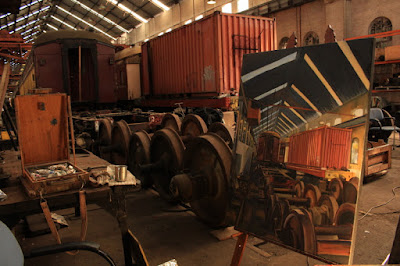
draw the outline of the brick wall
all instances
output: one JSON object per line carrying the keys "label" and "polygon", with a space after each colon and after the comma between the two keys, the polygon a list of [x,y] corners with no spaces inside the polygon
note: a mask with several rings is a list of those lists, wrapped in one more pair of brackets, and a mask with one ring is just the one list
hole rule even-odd
{"label": "brick wall", "polygon": [[[277,35],[278,43],[284,37],[289,37],[294,31],[298,39],[298,45],[303,45],[305,35],[310,31],[316,32],[319,37],[320,43],[324,43],[324,36],[328,25],[332,26],[335,32],[337,40],[342,40],[346,38],[366,35],[369,34],[369,28],[372,21],[376,18],[382,16],[389,18],[392,22],[393,30],[400,29],[400,0],[319,0],[297,7],[275,13],[270,17],[276,17],[277,23]],[[400,45],[400,36],[393,36],[392,45]]]}

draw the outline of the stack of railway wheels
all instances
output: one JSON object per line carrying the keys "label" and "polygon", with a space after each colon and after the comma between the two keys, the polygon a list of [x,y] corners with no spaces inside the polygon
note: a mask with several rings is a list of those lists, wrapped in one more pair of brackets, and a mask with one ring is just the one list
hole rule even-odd
{"label": "stack of railway wheels", "polygon": [[348,256],[350,252],[351,239],[355,214],[355,204],[351,203],[344,203],[339,206],[335,198],[325,194],[320,197],[317,205],[309,208],[303,207],[290,207],[290,213],[284,220],[280,237],[284,243],[295,248],[314,255],[325,255]]}
{"label": "stack of railway wheels", "polygon": [[[110,145],[102,145],[100,149],[100,153],[102,158],[107,160],[114,164],[121,165],[125,165],[128,163],[129,151],[129,145],[132,134],[137,131],[142,130],[149,130],[149,122],[139,123],[134,123],[128,124],[125,120],[121,120],[113,123],[112,129],[110,135],[109,127],[110,127],[106,119],[105,121],[101,121],[99,131],[99,142],[101,142],[101,138],[104,134],[105,138]],[[100,130],[102,129],[101,125],[104,125],[104,130]],[[106,141],[103,141],[104,144]]]}
{"label": "stack of railway wheels", "polygon": [[[229,172],[223,173],[224,180],[220,180],[221,165],[216,162],[210,165],[205,161],[219,156],[216,149],[211,148],[220,144],[229,155],[222,163],[222,168],[230,169],[232,152],[228,145],[233,143],[233,133],[232,136],[227,128],[223,129],[224,125],[216,127],[216,131],[220,132],[224,139],[213,133],[207,133],[208,130],[206,124],[200,116],[192,114],[186,115],[182,122],[176,114],[166,114],[161,123],[163,128],[157,131],[151,136],[142,131],[134,133],[132,136],[129,149],[129,168],[142,182],[142,186],[147,187],[154,185],[161,197],[171,202],[175,202],[179,198],[191,202],[192,207],[201,219],[203,216],[205,220],[209,220],[206,216],[214,216],[227,211],[224,207],[227,203],[227,186],[219,187],[222,181],[225,185]],[[207,204],[201,201],[192,202],[192,198],[186,196],[192,193],[191,186],[181,187],[179,193],[174,184],[171,189],[171,181],[175,175],[182,178],[181,173],[194,173],[194,176],[198,175],[197,170],[205,168],[210,176],[218,176],[217,181],[217,190],[210,193],[216,193],[217,200],[212,202],[216,209],[211,208],[209,209]],[[203,142],[208,143],[208,150],[200,149]],[[202,151],[208,155],[196,157]],[[221,223],[222,218],[218,218],[216,223]],[[207,189],[202,187],[206,184],[202,183],[200,190]],[[220,201],[222,196],[221,204],[215,203]],[[201,168],[196,168],[201,164]]]}
{"label": "stack of railway wheels", "polygon": [[111,145],[111,138],[113,121],[110,119],[107,118],[99,120],[99,128],[97,141],[95,142],[94,149],[95,154],[99,155],[102,158],[107,161],[111,161],[111,155],[109,152],[105,152],[104,153],[103,148],[108,146]]}

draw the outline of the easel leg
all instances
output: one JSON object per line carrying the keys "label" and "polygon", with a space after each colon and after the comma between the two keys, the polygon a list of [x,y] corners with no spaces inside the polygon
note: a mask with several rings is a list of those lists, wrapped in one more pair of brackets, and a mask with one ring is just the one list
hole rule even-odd
{"label": "easel leg", "polygon": [[231,265],[232,266],[239,266],[241,262],[243,255],[245,246],[247,242],[248,236],[248,234],[242,233],[238,238],[236,244],[235,250],[232,258]]}

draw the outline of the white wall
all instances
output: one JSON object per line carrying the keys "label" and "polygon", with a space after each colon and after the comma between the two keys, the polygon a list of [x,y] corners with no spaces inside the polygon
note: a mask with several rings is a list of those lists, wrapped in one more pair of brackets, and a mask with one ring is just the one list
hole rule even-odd
{"label": "white wall", "polygon": [[[164,11],[152,19],[147,23],[143,23],[138,27],[134,29],[125,36],[124,36],[118,40],[119,43],[132,44],[138,43],[151,38],[157,37],[160,32],[164,32],[170,28],[174,29],[184,25],[184,22],[190,19],[194,20],[198,16],[202,14],[206,16],[213,13],[215,11],[221,11],[222,6],[228,3],[232,3],[232,12],[237,13],[237,0],[216,0],[217,3],[213,5],[207,4],[207,0],[183,0],[178,4],[172,6],[169,11]],[[250,9],[255,4],[259,5],[262,2],[259,0],[249,0]]]}

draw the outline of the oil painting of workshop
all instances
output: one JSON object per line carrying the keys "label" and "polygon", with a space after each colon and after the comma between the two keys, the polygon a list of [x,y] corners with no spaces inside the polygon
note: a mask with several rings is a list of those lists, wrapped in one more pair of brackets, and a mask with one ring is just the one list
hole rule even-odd
{"label": "oil painting of workshop", "polygon": [[[364,156],[367,128],[367,118],[374,40],[367,39],[263,53],[256,55],[245,55],[242,68],[243,95],[239,120],[244,126],[237,131],[236,153],[240,167],[237,173],[239,185],[247,192],[235,227],[258,236],[275,238],[290,246],[303,252],[328,258],[347,264],[350,251],[358,190],[363,174]],[[357,58],[354,54],[364,54],[363,58]]]}
{"label": "oil painting of workshop", "polygon": [[400,167],[400,5],[398,0],[61,0],[1,0],[0,6],[0,265],[136,265],[140,266],[213,265],[379,265],[400,264],[400,181],[398,174]]}

